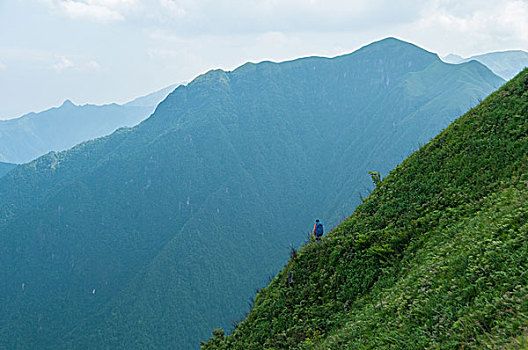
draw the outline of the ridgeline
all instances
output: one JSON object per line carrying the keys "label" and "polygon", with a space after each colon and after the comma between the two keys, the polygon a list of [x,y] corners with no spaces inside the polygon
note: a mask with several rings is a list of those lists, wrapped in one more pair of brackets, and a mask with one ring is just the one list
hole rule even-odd
{"label": "ridgeline", "polygon": [[122,127],[132,127],[148,117],[159,103],[174,89],[176,85],[172,85],[163,89],[135,99],[123,105],[116,104],[96,105],[87,104],[83,105],[76,105],[67,99],[61,106],[36,113],[29,113],[18,118],[6,120],[0,120],[0,161],[4,162],[19,163],[29,162],[51,151],[62,151],[70,148],[82,142],[107,135]]}
{"label": "ridgeline", "polygon": [[[319,243],[311,242],[292,254],[290,261],[271,283],[257,294],[253,307],[246,319],[227,337],[220,329],[202,349],[365,349],[388,348],[405,349],[442,348],[514,348],[527,345],[528,304],[528,68],[453,123],[439,135],[396,167],[363,202],[348,219]],[[287,283],[291,273],[294,284]]]}

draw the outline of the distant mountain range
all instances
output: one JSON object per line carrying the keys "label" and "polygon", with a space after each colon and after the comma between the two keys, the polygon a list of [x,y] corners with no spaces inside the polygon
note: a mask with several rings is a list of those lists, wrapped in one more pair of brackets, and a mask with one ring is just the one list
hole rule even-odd
{"label": "distant mountain range", "polygon": [[119,128],[133,126],[145,119],[153,112],[159,102],[165,98],[176,87],[173,85],[137,99],[123,105],[111,104],[98,106],[89,104],[80,106],[74,104],[68,100],[59,107],[53,108],[37,113],[30,113],[15,119],[0,121],[0,161],[15,163],[24,163],[32,160],[51,151],[60,151],[65,150],[79,143],[95,138],[107,135]]}
{"label": "distant mountain range", "polygon": [[146,107],[155,108],[160,102],[166,98],[168,94],[174,90],[179,84],[174,84],[162,89],[144,96],[139,97],[129,102],[124,104],[124,106],[129,107]]}
{"label": "distant mountain range", "polygon": [[508,51],[487,53],[485,54],[472,56],[468,58],[464,58],[454,54],[450,54],[443,58],[445,62],[457,64],[474,60],[481,62],[489,68],[496,74],[506,80],[509,80],[519,73],[523,68],[528,67],[528,52],[520,50],[512,50]]}
{"label": "distant mountain range", "polygon": [[86,142],[64,152],[48,154],[12,170],[0,180],[0,338],[4,347],[52,349],[65,348],[164,348],[195,349],[216,326],[227,328],[247,310],[247,299],[284,265],[290,244],[297,246],[305,240],[315,218],[323,219],[327,231],[344,215],[349,214],[373,186],[367,171],[380,171],[382,176],[463,113],[505,82],[476,60],[458,65],[443,63],[437,55],[400,40],[389,38],[336,58],[309,57],[281,63],[247,63],[233,71],[213,70],[174,90],[157,108],[152,116],[134,128],[118,130],[109,136]]}

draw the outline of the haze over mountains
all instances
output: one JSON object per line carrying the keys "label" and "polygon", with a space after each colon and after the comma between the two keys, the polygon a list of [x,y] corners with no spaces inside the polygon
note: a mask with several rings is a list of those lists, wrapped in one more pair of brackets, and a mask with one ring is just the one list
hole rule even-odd
{"label": "haze over mountains", "polygon": [[167,96],[176,86],[173,85],[139,98],[123,105],[113,104],[97,106],[88,104],[80,106],[74,104],[68,100],[59,107],[53,108],[37,113],[30,113],[15,119],[0,121],[0,161],[15,163],[23,163],[28,162],[50,151],[62,151],[84,141],[107,135],[121,127],[133,126],[145,119],[153,112],[159,102]]}
{"label": "haze over mountains", "polygon": [[467,62],[473,60],[479,61],[488,67],[496,74],[506,80],[510,80],[521,71],[528,66],[528,52],[520,50],[508,50],[510,51],[496,52],[492,52],[480,55],[472,56],[468,58],[464,58],[454,54],[450,54],[443,58],[445,62],[457,64]]}
{"label": "haze over mountains", "polygon": [[248,297],[283,265],[289,244],[300,245],[315,218],[320,217],[328,227],[361,202],[357,192],[366,193],[370,185],[369,170],[386,172],[504,82],[483,65],[474,61],[458,65],[445,64],[435,55],[411,44],[390,38],[368,45],[351,54],[333,58],[310,57],[282,63],[248,63],[231,72],[215,70],[200,76],[187,85],[176,88],[157,108],[153,115],[134,128],[117,130],[112,135],[84,143],[64,152],[47,154],[6,174],[0,181],[0,293],[5,297],[0,306],[0,338],[6,348],[168,348],[193,349],[217,326],[227,327],[244,314]]}
{"label": "haze over mountains", "polygon": [[[119,128],[133,126],[145,119],[153,112],[158,103],[162,101],[177,85],[173,85],[121,105],[117,104],[111,104],[99,106],[89,104],[81,106],[75,105],[67,99],[62,106],[37,113],[30,113],[18,118],[0,122],[0,161],[12,163],[23,163],[28,162],[50,151],[60,151],[65,150],[81,142],[107,135]],[[480,62],[489,68],[497,75],[506,80],[510,79],[528,65],[528,52],[516,50],[493,52],[466,58],[453,54],[448,55],[442,59],[446,62],[458,64],[475,60]]]}

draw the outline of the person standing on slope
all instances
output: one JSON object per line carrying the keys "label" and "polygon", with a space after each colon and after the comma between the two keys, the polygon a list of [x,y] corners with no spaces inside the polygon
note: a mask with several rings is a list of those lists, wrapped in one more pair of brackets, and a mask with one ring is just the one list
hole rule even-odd
{"label": "person standing on slope", "polygon": [[314,226],[313,232],[316,241],[320,241],[324,231],[323,226],[323,224],[317,219]]}

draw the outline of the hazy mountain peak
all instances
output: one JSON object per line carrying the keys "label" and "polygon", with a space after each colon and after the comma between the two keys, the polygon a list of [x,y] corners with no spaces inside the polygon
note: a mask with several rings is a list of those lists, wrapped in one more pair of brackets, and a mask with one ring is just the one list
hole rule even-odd
{"label": "hazy mountain peak", "polygon": [[217,82],[226,83],[229,81],[228,72],[225,71],[221,69],[213,69],[215,70],[211,70],[204,74],[197,77],[191,84],[195,84],[209,82]]}
{"label": "hazy mountain peak", "polygon": [[61,107],[72,107],[76,106],[71,100],[67,99],[62,103]]}
{"label": "hazy mountain peak", "polygon": [[465,59],[461,56],[451,53],[442,58],[443,60],[444,61],[448,63],[452,63],[456,64],[461,62]]}
{"label": "hazy mountain peak", "polygon": [[407,50],[417,52],[427,53],[428,54],[434,56],[438,58],[437,54],[428,51],[416,45],[406,41],[392,37],[389,37],[376,41],[362,47],[354,52],[377,50],[396,50],[394,49]]}
{"label": "hazy mountain peak", "polygon": [[444,62],[457,64],[473,60],[478,61],[485,65],[497,75],[506,80],[510,80],[512,78],[528,65],[528,52],[520,50],[509,50],[505,51],[499,51],[476,55],[466,58],[460,56],[455,54],[450,54],[442,58]]}
{"label": "hazy mountain peak", "polygon": [[160,102],[175,88],[175,84],[147,95],[139,97],[123,105],[113,103],[102,105],[85,104],[77,105],[67,98],[59,107],[53,107],[38,113],[31,112],[20,117],[0,122],[0,161],[15,163],[26,163],[51,150],[64,150],[84,141],[110,134],[118,128],[134,126],[149,116]]}

